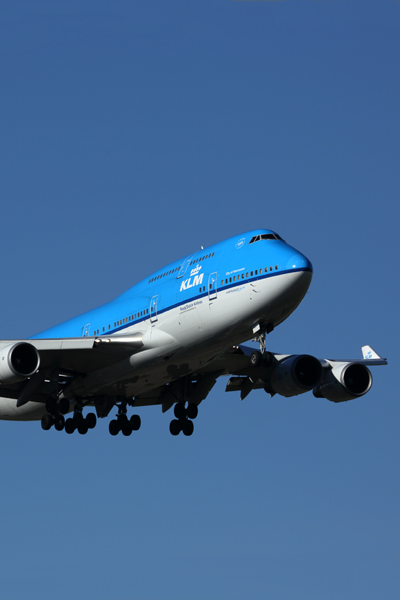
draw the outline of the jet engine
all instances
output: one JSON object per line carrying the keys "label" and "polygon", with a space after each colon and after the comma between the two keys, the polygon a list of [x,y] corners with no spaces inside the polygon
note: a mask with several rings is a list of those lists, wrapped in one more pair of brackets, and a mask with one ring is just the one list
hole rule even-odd
{"label": "jet engine", "polygon": [[362,396],[368,392],[372,384],[372,376],[369,370],[365,365],[357,363],[341,363],[332,368],[324,378],[323,383],[313,391],[314,396],[318,398],[325,398],[335,403],[354,399]]}
{"label": "jet engine", "polygon": [[38,370],[40,362],[40,357],[38,351],[32,344],[25,342],[19,342],[5,347],[0,350],[0,383],[13,383],[27,378],[31,376]]}
{"label": "jet engine", "polygon": [[319,384],[322,378],[323,370],[320,361],[316,358],[310,355],[293,355],[277,363],[269,379],[268,384],[265,389],[270,393],[276,393],[286,397],[290,397],[296,395],[312,390]]}

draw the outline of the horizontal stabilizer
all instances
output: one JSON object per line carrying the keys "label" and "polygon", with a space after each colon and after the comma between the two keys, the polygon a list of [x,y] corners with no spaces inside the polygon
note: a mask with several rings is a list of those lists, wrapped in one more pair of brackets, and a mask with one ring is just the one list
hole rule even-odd
{"label": "horizontal stabilizer", "polygon": [[381,359],[382,357],[372,349],[370,345],[366,345],[362,347],[362,349],[363,359],[367,360],[374,359]]}

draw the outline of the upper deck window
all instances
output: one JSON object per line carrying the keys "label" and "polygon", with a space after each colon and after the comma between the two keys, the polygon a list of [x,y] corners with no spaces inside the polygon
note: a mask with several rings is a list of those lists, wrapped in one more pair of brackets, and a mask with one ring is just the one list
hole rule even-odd
{"label": "upper deck window", "polygon": [[252,237],[249,243],[249,244],[262,240],[278,240],[283,241],[281,237],[277,234],[271,234],[263,234],[255,236]]}

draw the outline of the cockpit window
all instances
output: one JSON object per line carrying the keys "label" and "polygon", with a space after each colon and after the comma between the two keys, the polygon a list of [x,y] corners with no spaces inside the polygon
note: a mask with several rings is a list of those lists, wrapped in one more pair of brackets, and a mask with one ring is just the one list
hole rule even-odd
{"label": "cockpit window", "polygon": [[273,233],[269,234],[263,234],[251,237],[250,244],[261,240],[278,240],[283,241],[281,237],[277,234],[271,234]]}

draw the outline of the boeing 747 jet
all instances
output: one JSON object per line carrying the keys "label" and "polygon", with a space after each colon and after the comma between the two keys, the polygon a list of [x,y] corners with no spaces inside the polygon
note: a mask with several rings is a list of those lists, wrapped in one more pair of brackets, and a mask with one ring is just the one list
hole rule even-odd
{"label": "boeing 747 jet", "polygon": [[[289,397],[312,391],[314,396],[338,403],[361,397],[370,390],[373,380],[368,366],[388,364],[369,346],[362,347],[363,358],[352,360],[319,359],[308,354],[296,355],[274,353],[267,348],[266,336],[292,314],[304,297],[312,280],[312,265],[308,259],[271,230],[260,229],[239,235],[185,257],[152,274],[109,303],[40,333],[29,339],[0,341],[0,420],[41,420],[42,428],[84,434],[96,426],[97,420],[113,415],[109,425],[110,435],[129,435],[140,428],[141,420],[135,409],[158,404],[164,413],[173,408],[174,417],[169,426],[172,435],[191,435],[200,404],[207,396],[220,376],[230,376],[225,391],[234,392],[243,400],[254,389],[264,389],[268,394]],[[259,351],[241,344],[255,338],[259,344]],[[135,414],[127,415],[132,408]]]}

